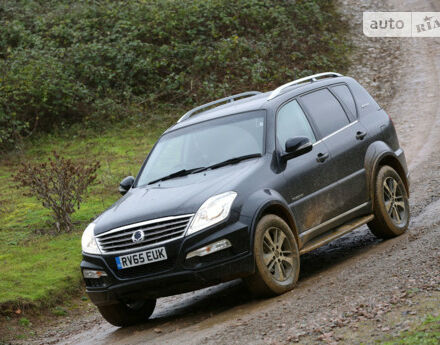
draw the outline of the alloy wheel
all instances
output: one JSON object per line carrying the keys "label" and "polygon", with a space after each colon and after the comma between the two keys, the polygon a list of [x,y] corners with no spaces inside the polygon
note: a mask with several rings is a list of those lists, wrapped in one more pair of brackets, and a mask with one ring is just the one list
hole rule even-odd
{"label": "alloy wheel", "polygon": [[383,183],[383,187],[385,207],[388,214],[394,223],[398,225],[406,222],[407,216],[407,211],[405,202],[404,197],[404,193],[400,184],[392,177],[387,177]]}
{"label": "alloy wheel", "polygon": [[263,238],[263,260],[268,270],[274,279],[280,282],[285,281],[291,277],[295,269],[295,261],[291,245],[289,240],[281,229],[272,226],[271,228],[267,229]]}

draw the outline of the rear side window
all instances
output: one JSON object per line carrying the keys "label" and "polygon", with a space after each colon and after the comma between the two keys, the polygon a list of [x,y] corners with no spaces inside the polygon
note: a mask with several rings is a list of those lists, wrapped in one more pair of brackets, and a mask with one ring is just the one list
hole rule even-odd
{"label": "rear side window", "polygon": [[312,143],[316,142],[315,136],[307,119],[303,111],[296,100],[293,100],[286,104],[279,110],[277,120],[277,139],[284,150],[285,144],[287,140],[296,137],[307,137]]}
{"label": "rear side window", "polygon": [[349,124],[349,121],[346,114],[338,100],[334,97],[328,89],[324,89],[302,96],[301,98],[319,130],[323,138],[324,137]]}
{"label": "rear side window", "polygon": [[354,117],[358,116],[357,115],[355,102],[351,93],[349,89],[346,85],[339,85],[337,86],[331,88],[331,89],[342,101]]}

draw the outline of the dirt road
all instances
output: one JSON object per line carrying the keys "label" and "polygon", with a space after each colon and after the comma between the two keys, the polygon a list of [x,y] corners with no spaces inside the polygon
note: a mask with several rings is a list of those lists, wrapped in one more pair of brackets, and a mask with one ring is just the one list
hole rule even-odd
{"label": "dirt road", "polygon": [[[398,238],[383,242],[374,238],[365,227],[301,258],[301,275],[298,285],[293,291],[277,298],[256,301],[250,299],[240,280],[193,293],[161,299],[150,322],[139,326],[121,329],[110,326],[95,313],[41,334],[35,343],[81,344],[261,344],[297,342],[307,344],[323,341],[329,343],[336,341],[351,343],[353,338],[337,339],[328,332],[337,328],[348,328],[360,318],[379,317],[380,311],[391,302],[397,303],[405,298],[406,291],[416,288],[420,291],[439,289],[440,283],[440,156],[438,150],[440,143],[440,39],[368,39],[361,34],[362,11],[389,9],[379,1],[340,1],[347,16],[352,15],[353,33],[358,50],[355,57],[360,64],[352,68],[352,76],[361,80],[380,100],[393,119],[408,160],[412,179],[411,196],[412,221],[408,233]],[[440,6],[428,0],[392,1],[396,11],[440,11]]]}

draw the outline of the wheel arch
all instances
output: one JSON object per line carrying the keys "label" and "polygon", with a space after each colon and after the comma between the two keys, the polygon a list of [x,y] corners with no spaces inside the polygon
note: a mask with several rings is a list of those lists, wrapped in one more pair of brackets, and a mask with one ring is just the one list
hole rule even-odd
{"label": "wheel arch", "polygon": [[286,208],[282,205],[277,203],[273,203],[271,204],[266,206],[262,211],[260,216],[257,220],[256,225],[258,221],[266,215],[271,214],[275,215],[279,217],[285,221],[288,224],[292,231],[294,236],[297,241],[298,245],[300,244],[299,239],[299,237],[297,227],[293,217],[289,211],[285,209]]}
{"label": "wheel arch", "polygon": [[296,240],[299,248],[301,247],[301,241],[300,241],[298,228],[293,214],[284,198],[277,192],[273,190],[265,190],[261,192],[257,192],[254,198],[257,198],[258,202],[250,204],[259,205],[246,213],[252,212],[251,235],[251,249],[253,246],[254,236],[256,227],[258,223],[265,215],[272,214],[276,215],[282,219],[288,224],[291,229]]}
{"label": "wheel arch", "polygon": [[387,165],[393,168],[398,173],[402,180],[405,186],[408,195],[409,197],[409,183],[407,175],[405,170],[398,158],[396,154],[386,143],[382,142],[376,142],[371,144],[367,151],[365,159],[365,165],[367,181],[367,186],[370,199],[373,203],[374,199],[374,187],[377,173],[381,166]]}
{"label": "wheel arch", "polygon": [[405,186],[406,191],[409,197],[409,182],[405,172],[401,164],[395,155],[385,155],[378,161],[377,166],[375,173],[379,170],[381,166],[387,165],[393,168],[398,173],[402,180]]}

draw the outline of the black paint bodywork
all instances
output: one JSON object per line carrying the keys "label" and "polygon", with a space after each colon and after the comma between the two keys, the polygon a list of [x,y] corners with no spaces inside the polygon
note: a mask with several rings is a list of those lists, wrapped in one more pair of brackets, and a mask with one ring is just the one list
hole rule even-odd
{"label": "black paint bodywork", "polygon": [[[233,190],[239,194],[233,204],[229,218],[220,224],[166,244],[168,260],[141,266],[131,271],[117,270],[114,261],[115,255],[92,255],[84,253],[81,268],[105,270],[109,276],[96,281],[86,280],[87,292],[95,304],[100,305],[138,298],[166,296],[196,289],[253,273],[255,268],[252,252],[253,232],[258,221],[264,214],[273,213],[285,219],[295,233],[300,248],[312,239],[352,219],[372,213],[372,194],[375,173],[381,164],[391,165],[401,176],[409,189],[408,172],[403,151],[400,147],[392,121],[362,86],[350,77],[338,77],[295,86],[272,100],[267,100],[269,92],[224,105],[194,116],[169,128],[164,134],[211,119],[251,111],[264,112],[266,117],[265,150],[263,156],[220,168],[160,182],[143,187],[133,187],[117,202],[96,219],[95,235],[126,225],[157,218],[187,214],[194,214],[205,200],[214,195]],[[318,140],[310,151],[289,160],[283,159],[284,151],[277,143],[275,134],[277,110],[289,100],[297,99],[307,116],[308,112],[300,97],[309,92],[339,84],[348,85],[356,103],[356,114],[350,114],[351,125],[322,139],[314,123],[310,121]],[[185,260],[187,253],[223,238],[229,239],[233,247],[204,257]],[[319,154],[328,154],[328,158],[321,162],[317,159]],[[367,134],[361,139],[357,137],[360,132]],[[346,105],[338,98],[344,109],[348,112]]]}

